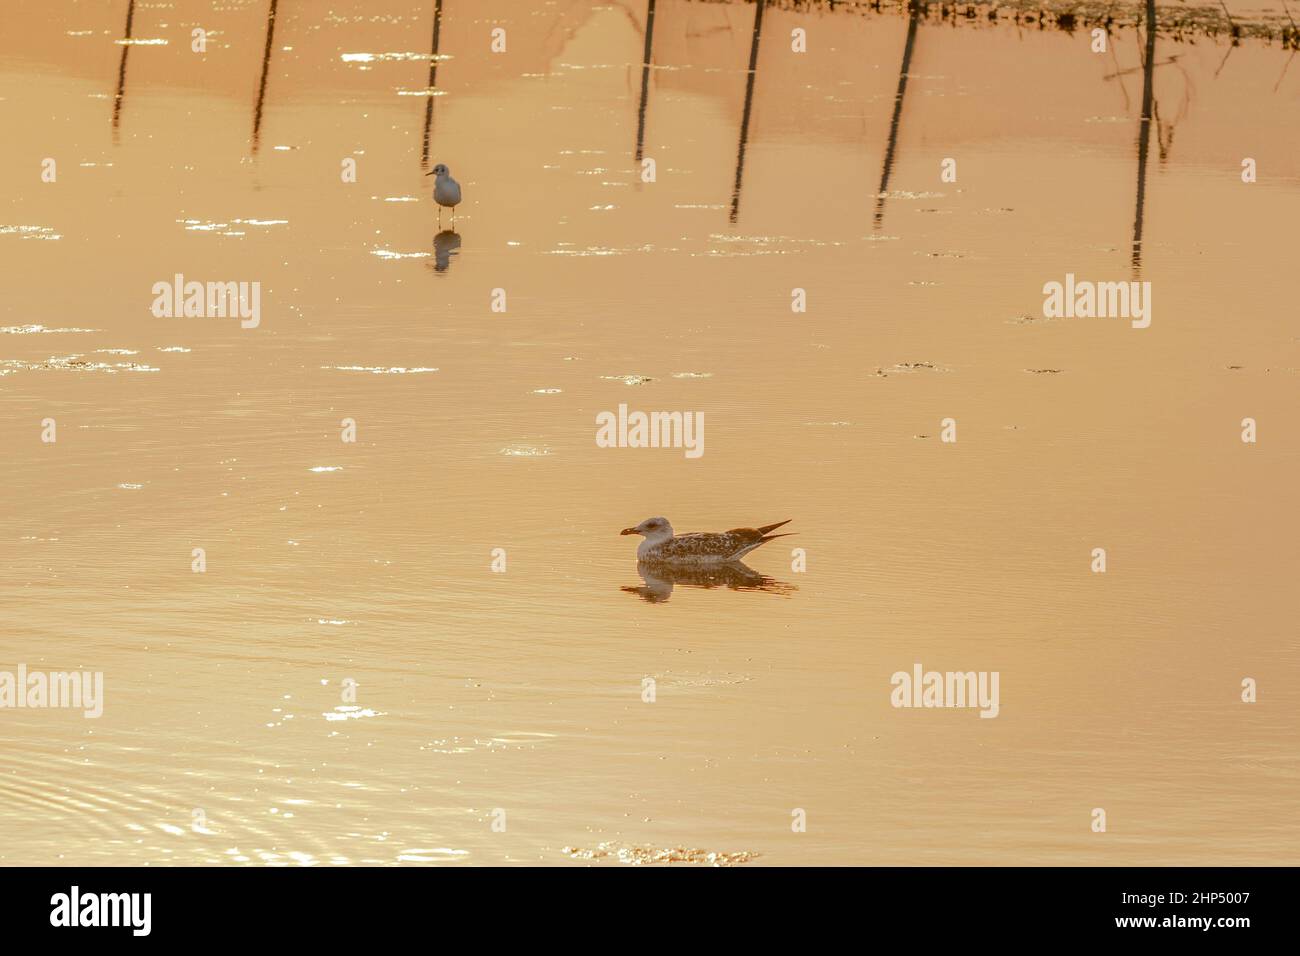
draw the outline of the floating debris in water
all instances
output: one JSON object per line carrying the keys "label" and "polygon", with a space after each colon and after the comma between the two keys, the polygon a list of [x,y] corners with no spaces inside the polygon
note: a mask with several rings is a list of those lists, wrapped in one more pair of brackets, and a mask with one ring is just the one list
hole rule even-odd
{"label": "floating debris in water", "polygon": [[374,374],[409,374],[439,372],[439,367],[392,367],[370,366],[320,366],[324,370],[334,370],[364,372]]}
{"label": "floating debris in water", "polygon": [[518,444],[508,446],[500,450],[500,454],[513,457],[539,457],[550,456],[552,453],[549,448],[532,446]]}
{"label": "floating debris in water", "polygon": [[178,346],[169,346],[167,347],[158,347],[158,351],[164,352],[181,353],[188,353],[192,351],[190,348]]}
{"label": "floating debris in water", "polygon": [[896,364],[887,368],[877,368],[873,374],[879,377],[887,377],[892,373],[913,373],[921,371],[949,372],[949,369],[927,362],[905,362]]}
{"label": "floating debris in water", "polygon": [[672,378],[683,379],[700,379],[712,377],[713,373],[707,372],[677,372],[672,374]]}
{"label": "floating debris in water", "polygon": [[120,483],[115,487],[125,490],[138,490],[143,488],[143,485],[138,483]]}
{"label": "floating debris in water", "polygon": [[563,391],[558,388],[541,388],[532,390],[531,394],[541,394],[546,395],[555,394],[559,394]]}
{"label": "floating debris in water", "polygon": [[13,334],[52,334],[75,333],[92,333],[102,331],[97,329],[73,327],[61,328],[48,328],[42,325],[35,324],[33,325],[0,327],[0,333]]}
{"label": "floating debris in water", "polygon": [[18,235],[20,239],[52,240],[58,240],[62,238],[61,234],[55,233],[52,227],[36,225],[0,225],[0,236],[7,235]]}
{"label": "floating debris in water", "polygon": [[384,716],[386,714],[374,710],[353,705],[340,705],[330,712],[325,712],[321,715],[327,720],[336,721]]}
{"label": "floating debris in water", "polygon": [[590,861],[611,858],[628,865],[647,865],[680,863],[723,867],[743,864],[758,858],[761,854],[751,851],[723,852],[698,849],[681,846],[660,848],[641,845],[622,845],[611,842],[602,842],[593,848],[587,849],[565,846],[561,851],[573,859]]}
{"label": "floating debris in water", "polygon": [[1058,374],[1062,371],[1061,369],[1045,368],[1038,369],[1024,369],[1025,372],[1033,374]]}
{"label": "floating debris in water", "polygon": [[905,190],[893,190],[888,192],[877,193],[875,198],[882,199],[896,199],[903,200],[944,198],[945,194],[938,192],[913,192]]}
{"label": "floating debris in water", "polygon": [[308,469],[310,472],[319,473],[341,471],[344,466],[315,466]]}
{"label": "floating debris in water", "polygon": [[665,686],[678,687],[699,687],[732,686],[750,682],[754,680],[753,676],[741,674],[742,675],[730,675],[721,677],[705,675],[693,677],[665,678]]}
{"label": "floating debris in water", "polygon": [[599,377],[604,380],[618,381],[630,386],[642,385],[653,381],[653,378],[647,376],[632,374],[626,375],[603,375]]}
{"label": "floating debris in water", "polygon": [[18,360],[0,360],[0,375],[19,370],[57,370],[80,371],[100,371],[114,374],[120,371],[137,372],[159,372],[158,368],[136,363],[119,363],[109,364],[101,362],[89,362],[79,355],[52,357],[43,362],[30,362]]}

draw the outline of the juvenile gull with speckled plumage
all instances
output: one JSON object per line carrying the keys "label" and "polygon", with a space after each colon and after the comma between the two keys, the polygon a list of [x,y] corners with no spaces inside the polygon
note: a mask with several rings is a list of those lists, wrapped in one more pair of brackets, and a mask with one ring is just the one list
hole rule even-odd
{"label": "juvenile gull with speckled plumage", "polygon": [[734,562],[766,542],[789,534],[774,535],[769,533],[787,523],[792,519],[757,528],[740,528],[722,532],[691,533],[676,535],[665,517],[652,517],[635,526],[623,529],[621,535],[639,534],[646,538],[638,547],[637,556],[639,561],[651,562],[696,564]]}

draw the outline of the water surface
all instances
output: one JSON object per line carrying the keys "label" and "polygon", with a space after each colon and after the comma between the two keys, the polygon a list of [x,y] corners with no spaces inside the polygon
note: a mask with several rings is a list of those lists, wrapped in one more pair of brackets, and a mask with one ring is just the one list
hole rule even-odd
{"label": "water surface", "polygon": [[[13,864],[727,864],[1294,863],[1300,668],[1295,622],[1298,344],[1292,277],[1300,192],[1300,73],[1282,43],[1115,29],[1107,55],[1091,53],[1088,32],[857,9],[799,10],[731,3],[535,4],[230,2],[217,9],[116,3],[19,7],[0,41],[3,302],[0,309],[0,426],[6,493],[0,506],[0,669],[103,670],[106,712],[0,711],[0,861]],[[685,532],[794,520],[784,538],[747,558],[756,579],[646,580],[621,529],[660,513]],[[891,708],[891,673],[926,668],[1001,672],[1001,714]],[[1153,283],[1153,322],[1042,318],[1042,285],[1066,276]],[[619,407],[705,412],[707,452],[596,447],[595,415]],[[174,276],[262,283],[261,322],[153,317],[151,286]],[[440,231],[425,170],[446,162],[467,198]],[[193,27],[212,30],[206,54],[190,51]],[[1089,572],[1092,548],[1107,548],[1107,574]],[[1259,703],[1239,701],[1244,677],[1259,681]],[[1108,833],[1090,832],[1092,808],[1107,809]],[[1256,445],[1239,441],[1246,416],[1260,423]],[[492,27],[507,28],[507,53],[490,51]],[[1241,182],[1242,158],[1257,160],[1259,182]],[[57,160],[57,183],[39,181],[43,158]],[[940,442],[942,419],[957,420],[958,442]],[[39,441],[44,418],[57,420],[57,443]]]}

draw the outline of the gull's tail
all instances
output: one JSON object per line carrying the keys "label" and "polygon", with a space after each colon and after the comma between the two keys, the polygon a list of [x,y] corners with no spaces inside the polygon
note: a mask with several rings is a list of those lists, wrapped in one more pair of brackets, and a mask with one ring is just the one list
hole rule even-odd
{"label": "gull's tail", "polygon": [[787,520],[755,529],[736,529],[727,534],[738,538],[745,543],[740,549],[730,556],[729,560],[738,560],[745,555],[766,543],[781,537],[790,536],[791,533],[779,534],[768,533],[786,524],[792,519]]}

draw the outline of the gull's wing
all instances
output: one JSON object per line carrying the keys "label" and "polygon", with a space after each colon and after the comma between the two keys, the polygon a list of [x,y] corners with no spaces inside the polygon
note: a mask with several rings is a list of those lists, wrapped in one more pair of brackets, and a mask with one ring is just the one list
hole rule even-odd
{"label": "gull's wing", "polygon": [[673,560],[710,558],[715,559],[726,559],[761,540],[761,534],[753,529],[737,529],[732,531],[717,533],[691,533],[678,535],[654,548],[654,558]]}
{"label": "gull's wing", "polygon": [[758,528],[737,528],[725,532],[691,533],[678,535],[654,547],[649,557],[656,561],[737,560],[766,542],[785,535],[773,535],[768,533],[792,520],[788,520]]}

